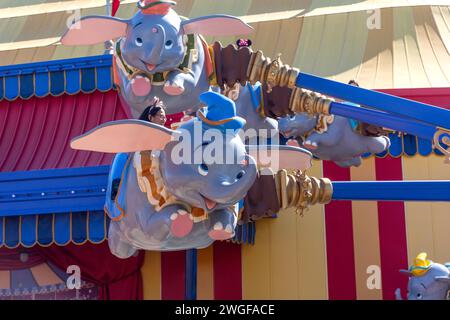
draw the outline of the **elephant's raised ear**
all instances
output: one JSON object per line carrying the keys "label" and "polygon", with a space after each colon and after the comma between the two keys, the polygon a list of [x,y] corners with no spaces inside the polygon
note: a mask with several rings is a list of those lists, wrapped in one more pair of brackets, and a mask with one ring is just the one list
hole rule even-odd
{"label": "elephant's raised ear", "polygon": [[160,150],[164,149],[165,145],[172,140],[172,134],[176,132],[159,125],[139,120],[121,120],[110,122],[103,124],[72,140],[70,145],[73,149],[93,151],[109,153],[114,153],[133,152],[145,150]]}
{"label": "elephant's raised ear", "polygon": [[91,45],[105,42],[106,41],[115,39],[126,35],[128,25],[128,21],[112,17],[104,16],[87,16],[89,17],[84,17],[72,24],[62,37],[60,40],[63,45]]}
{"label": "elephant's raised ear", "polygon": [[251,33],[253,31],[253,27],[250,26],[240,19],[236,17],[227,15],[210,15],[182,21],[181,25],[183,34],[201,34],[207,36],[221,36],[242,35]]}
{"label": "elephant's raised ear", "polygon": [[256,161],[259,168],[265,168],[270,167],[275,172],[281,169],[286,169],[305,170],[311,167],[312,154],[307,150],[297,147],[281,145],[251,145],[246,147],[248,152]]}

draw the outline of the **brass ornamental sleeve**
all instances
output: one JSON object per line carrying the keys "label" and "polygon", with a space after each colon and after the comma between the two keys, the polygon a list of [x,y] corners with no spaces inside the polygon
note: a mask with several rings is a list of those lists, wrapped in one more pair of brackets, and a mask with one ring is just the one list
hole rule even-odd
{"label": "brass ornamental sleeve", "polygon": [[332,198],[333,190],[331,181],[327,178],[321,178],[309,177],[303,172],[298,171],[293,174],[288,174],[286,170],[279,170],[275,175],[276,182],[279,201],[280,201],[280,207],[284,209],[293,207],[297,207],[297,212],[301,214],[312,205],[317,204],[326,204],[330,202]]}
{"label": "brass ornamental sleeve", "polygon": [[250,59],[247,71],[248,80],[251,84],[255,84],[258,81],[267,84],[269,93],[273,87],[277,86],[284,87],[288,87],[292,89],[296,87],[295,84],[298,74],[300,73],[298,69],[282,63],[279,53],[276,59],[272,61],[269,57],[265,57],[262,51],[258,50],[257,52],[253,52]]}

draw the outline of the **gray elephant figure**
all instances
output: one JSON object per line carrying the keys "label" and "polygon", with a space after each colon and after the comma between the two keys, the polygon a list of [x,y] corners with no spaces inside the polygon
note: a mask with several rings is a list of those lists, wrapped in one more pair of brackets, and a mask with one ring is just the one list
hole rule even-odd
{"label": "gray elephant figure", "polygon": [[165,0],[143,0],[138,3],[139,10],[130,20],[124,20],[107,16],[92,16],[84,17],[72,25],[61,38],[61,43],[65,45],[89,45],[101,43],[116,38],[113,67],[115,83],[120,87],[121,98],[129,105],[132,117],[137,118],[156,96],[163,100],[169,114],[185,111],[190,108],[196,111],[200,104],[198,98],[201,93],[210,90],[210,82],[213,83],[213,59],[208,45],[200,35],[224,36],[244,34],[249,33],[254,29],[236,17],[224,15],[212,15],[191,19],[182,18],[171,8],[176,2]]}
{"label": "gray elephant figure", "polygon": [[362,135],[355,131],[349,119],[339,116],[312,116],[305,113],[299,113],[297,114],[283,117],[279,119],[279,131],[287,138],[292,137],[297,140],[298,145],[312,152],[314,156],[322,160],[330,160],[342,167],[360,166],[362,160],[361,155],[368,153],[376,154],[384,151],[388,149],[390,145],[390,141],[388,137],[384,136],[375,137]]}
{"label": "gray elephant figure", "polygon": [[[269,146],[245,146],[239,134],[246,121],[236,115],[235,105],[233,101],[219,94],[212,92],[206,92],[199,97],[209,107],[200,109],[197,113],[197,117],[184,123],[175,131],[155,124],[137,120],[121,120],[104,124],[71,141],[71,147],[75,149],[115,153],[130,153],[127,158],[117,195],[113,200],[107,197],[105,207],[112,220],[109,231],[109,244],[112,253],[121,258],[126,258],[134,254],[137,249],[165,251],[207,247],[215,240],[224,240],[233,237],[237,221],[236,203],[244,197],[257,178],[257,167],[284,168],[306,170],[311,164],[311,154],[303,149],[284,146],[275,147]],[[270,148],[268,158],[259,155],[264,148]],[[111,193],[110,186],[107,194]]]}
{"label": "gray elephant figure", "polygon": [[[409,268],[409,270],[401,270],[399,271],[406,274],[409,276],[407,300],[450,300],[450,264],[439,264],[427,259],[427,253],[421,253],[415,258],[414,265]],[[395,292],[397,300],[402,300],[401,291],[399,288]]]}
{"label": "gray elephant figure", "polygon": [[[237,115],[247,120],[244,129],[246,134],[245,139],[246,143],[253,144],[262,143],[260,144],[270,143],[279,144],[278,138],[279,138],[278,124],[277,120],[265,116],[262,111],[261,90],[263,90],[262,86],[258,81],[254,86],[249,83],[243,87],[236,83],[233,90],[236,94],[235,99]],[[230,95],[227,96],[231,98]]]}

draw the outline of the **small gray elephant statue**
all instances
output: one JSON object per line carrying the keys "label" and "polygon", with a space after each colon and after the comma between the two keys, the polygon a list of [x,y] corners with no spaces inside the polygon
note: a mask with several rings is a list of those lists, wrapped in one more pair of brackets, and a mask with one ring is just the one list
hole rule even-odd
{"label": "small gray elephant statue", "polygon": [[[399,271],[406,274],[409,276],[407,300],[450,300],[450,264],[439,264],[427,259],[427,253],[421,253],[414,259],[414,265],[409,268],[409,270],[401,270]],[[395,292],[397,300],[402,300],[401,291],[399,288]]]}
{"label": "small gray elephant statue", "polygon": [[176,2],[165,0],[143,0],[138,2],[138,11],[130,20],[124,20],[108,16],[87,16],[74,23],[61,38],[61,43],[65,45],[89,45],[101,43],[112,39],[116,40],[113,66],[114,70],[114,82],[119,86],[122,99],[127,103],[134,118],[138,118],[141,113],[151,102],[154,96],[159,97],[165,104],[169,114],[180,112],[190,109],[197,110],[200,104],[198,98],[201,93],[209,90],[214,81],[214,59],[209,46],[200,35],[223,36],[246,34],[252,32],[253,28],[236,17],[224,15],[212,15],[190,19],[182,18],[171,8]]}
{"label": "small gray elephant statue", "polygon": [[364,136],[355,131],[350,120],[340,116],[327,116],[317,115],[313,116],[305,113],[299,113],[297,114],[283,117],[278,120],[279,130],[286,138],[292,137],[297,140],[299,146],[303,147],[311,151],[314,156],[322,160],[330,160],[342,167],[359,166],[361,163],[361,155],[368,153],[376,154],[384,151],[388,149],[390,145],[390,141],[388,137],[384,136]]}
{"label": "small gray elephant statue", "polygon": [[[216,240],[224,240],[233,237],[238,217],[236,205],[244,197],[255,181],[258,175],[257,167],[268,167],[274,170],[281,168],[304,170],[311,166],[311,154],[303,149],[286,146],[245,146],[239,134],[246,122],[243,118],[236,116],[235,103],[228,98],[215,92],[206,92],[199,97],[208,107],[197,110],[197,117],[185,122],[175,131],[155,124],[137,120],[121,120],[104,124],[71,141],[71,147],[75,149],[114,153],[120,153],[125,164],[116,197],[106,199],[105,209],[112,219],[109,231],[109,243],[112,253],[121,258],[127,258],[140,249],[164,251],[206,247]],[[262,156],[260,152],[265,148],[270,151]],[[109,185],[107,194],[112,193]]]}

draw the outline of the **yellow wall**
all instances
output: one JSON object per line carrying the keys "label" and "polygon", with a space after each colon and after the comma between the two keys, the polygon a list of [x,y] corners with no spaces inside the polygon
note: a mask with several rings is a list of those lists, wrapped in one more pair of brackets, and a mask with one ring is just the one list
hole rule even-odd
{"label": "yellow wall", "polygon": [[[408,259],[410,263],[416,256],[419,252],[427,252],[430,259],[437,262],[450,262],[450,203],[419,203],[405,202],[406,212],[406,218],[408,249]],[[444,163],[444,158],[434,155],[426,157],[419,156],[403,158],[403,172],[405,180],[450,180],[450,165]]]}
{"label": "yellow wall", "polygon": [[[378,300],[382,299],[382,294],[381,287],[378,289],[369,289],[367,285],[367,279],[369,276],[367,272],[368,266],[380,266],[380,255],[377,202],[373,201],[356,201],[352,203],[352,215],[355,262],[356,287],[358,300]],[[351,175],[351,180],[358,181],[376,181],[375,160],[374,156],[364,160],[360,167],[350,169]]]}
{"label": "yellow wall", "polygon": [[145,300],[161,300],[161,253],[153,251],[145,251],[145,257],[144,264],[141,269],[142,276],[143,280],[143,295]]}
{"label": "yellow wall", "polygon": [[[243,299],[327,299],[326,257],[325,242],[324,210],[322,205],[313,207],[301,217],[292,210],[282,211],[276,219],[265,219],[257,222],[256,229],[256,238],[254,246],[242,245],[243,289]],[[322,169],[321,162],[315,161],[313,166],[308,175],[322,177]]]}

